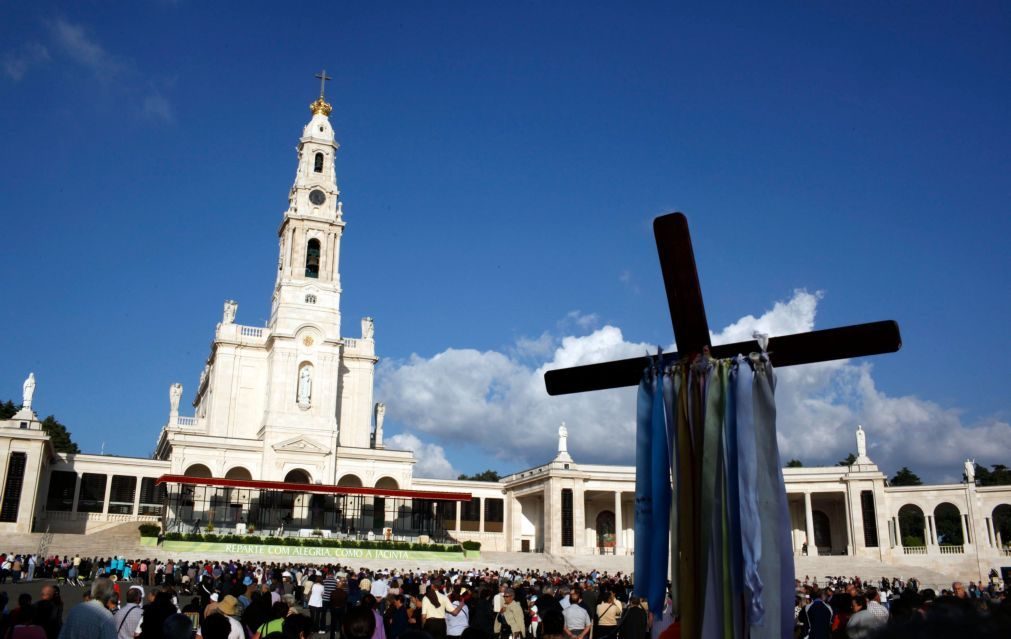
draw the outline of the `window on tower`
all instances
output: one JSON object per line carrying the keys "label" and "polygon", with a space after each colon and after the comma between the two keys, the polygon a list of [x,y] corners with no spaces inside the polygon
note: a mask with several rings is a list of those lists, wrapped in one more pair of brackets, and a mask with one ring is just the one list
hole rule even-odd
{"label": "window on tower", "polygon": [[323,171],[324,156],[323,153],[316,153],[314,160],[314,172],[318,173],[322,173]]}
{"label": "window on tower", "polygon": [[305,271],[305,276],[311,278],[319,278],[320,252],[320,243],[318,239],[312,239],[308,241],[307,249]]}

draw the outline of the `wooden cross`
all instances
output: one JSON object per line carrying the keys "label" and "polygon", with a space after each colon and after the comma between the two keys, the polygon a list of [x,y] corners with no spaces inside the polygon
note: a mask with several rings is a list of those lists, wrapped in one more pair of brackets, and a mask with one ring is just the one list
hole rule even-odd
{"label": "wooden cross", "polygon": [[[653,226],[676,344],[679,352],[663,353],[663,365],[685,358],[690,360],[707,349],[712,357],[722,358],[759,351],[757,340],[712,346],[686,217],[677,212],[655,218]],[[769,338],[767,348],[771,362],[778,367],[895,352],[902,346],[898,323],[889,320]],[[651,358],[645,356],[634,358],[547,371],[544,377],[549,396],[638,385],[644,371],[651,363]]]}
{"label": "wooden cross", "polygon": [[320,73],[315,75],[314,77],[320,79],[320,99],[324,98],[325,82],[334,78],[326,75],[325,68]]}

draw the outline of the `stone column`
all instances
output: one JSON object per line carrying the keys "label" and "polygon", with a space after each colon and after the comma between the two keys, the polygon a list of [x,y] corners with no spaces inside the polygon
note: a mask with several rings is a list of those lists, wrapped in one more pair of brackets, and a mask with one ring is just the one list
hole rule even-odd
{"label": "stone column", "polygon": [[135,477],[135,491],[133,503],[133,516],[138,518],[139,514],[139,510],[141,491],[141,486],[143,481],[143,477]]}
{"label": "stone column", "polygon": [[896,546],[900,548],[904,548],[902,540],[900,525],[899,521],[897,517],[893,517],[894,527],[895,532]]}
{"label": "stone column", "polygon": [[622,495],[621,491],[615,491],[614,498],[615,524],[615,555],[625,555],[623,535],[622,508]]}
{"label": "stone column", "polygon": [[72,502],[72,506],[71,513],[78,513],[79,496],[81,487],[82,473],[78,472],[75,472],[75,485]]}
{"label": "stone column", "polygon": [[109,512],[109,504],[111,493],[111,487],[113,475],[106,475],[105,493],[104,498],[103,508],[102,512],[107,515]]}
{"label": "stone column", "polygon": [[[858,543],[857,538],[858,533],[857,526],[857,520],[854,516],[854,509],[851,497],[851,492],[848,488],[844,495],[844,512],[846,519],[847,543],[846,547],[847,551],[847,555],[853,556],[858,545],[862,546],[862,540]],[[862,532],[862,525],[859,530]]]}
{"label": "stone column", "polygon": [[557,553],[560,546],[560,500],[554,489],[553,482],[549,481],[545,483],[543,500],[544,504],[542,516],[544,530],[543,535],[543,550],[547,553]]}
{"label": "stone column", "polygon": [[990,518],[986,516],[985,521],[986,532],[987,538],[987,542],[990,547],[994,547],[993,528],[992,523]]}
{"label": "stone column", "polygon": [[485,497],[479,497],[479,533],[485,533]]}
{"label": "stone column", "polygon": [[461,517],[462,503],[458,501],[459,502],[455,502],[455,519],[456,531],[458,534],[461,530]]}
{"label": "stone column", "polygon": [[583,484],[581,480],[576,480],[573,486],[573,550],[574,554],[592,554],[594,548],[587,548],[587,534],[585,516],[586,511],[585,494]]}
{"label": "stone column", "polygon": [[934,537],[934,528],[933,515],[925,515],[925,539],[927,547],[927,552],[932,554],[937,552],[936,541]]}
{"label": "stone column", "polygon": [[963,547],[969,546],[970,542],[967,532],[966,521],[966,515],[960,513],[959,516],[961,526],[961,530],[963,537]]}
{"label": "stone column", "polygon": [[808,556],[818,556],[818,550],[815,542],[813,522],[812,497],[810,491],[804,491],[804,498],[805,515]]}

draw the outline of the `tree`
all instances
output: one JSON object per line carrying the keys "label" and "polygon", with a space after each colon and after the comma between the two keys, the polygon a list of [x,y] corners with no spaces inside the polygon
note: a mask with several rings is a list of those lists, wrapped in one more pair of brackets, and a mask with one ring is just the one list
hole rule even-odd
{"label": "tree", "polygon": [[802,461],[798,459],[792,459],[787,462],[786,467],[789,468],[800,468],[804,466]]}
{"label": "tree", "polygon": [[[986,467],[976,464],[975,469],[975,475],[976,483],[980,486],[996,486],[1011,485],[1011,469],[1002,464],[996,464],[992,466],[992,470],[988,470]],[[962,478],[965,479],[964,473]]]}
{"label": "tree", "polygon": [[80,449],[76,443],[72,441],[70,433],[64,425],[50,415],[41,422],[42,428],[49,436],[51,443],[56,451],[62,453],[80,453]]}
{"label": "tree", "polygon": [[850,453],[845,459],[838,462],[837,465],[840,466],[849,466],[853,465],[856,461],[857,457],[854,453]]}
{"label": "tree", "polygon": [[500,479],[499,472],[489,469],[473,475],[459,474],[458,480],[478,481],[489,482],[498,482]]}
{"label": "tree", "polygon": [[918,486],[922,485],[922,480],[907,467],[903,466],[890,481],[890,486]]}
{"label": "tree", "polygon": [[6,420],[12,418],[22,406],[15,405],[11,400],[4,403],[0,403],[0,420]]}

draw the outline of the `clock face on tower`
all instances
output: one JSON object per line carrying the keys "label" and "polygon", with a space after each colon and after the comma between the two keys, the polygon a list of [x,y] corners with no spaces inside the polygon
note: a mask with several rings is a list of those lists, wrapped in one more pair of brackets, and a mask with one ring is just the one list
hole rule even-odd
{"label": "clock face on tower", "polygon": [[318,189],[313,189],[309,194],[309,199],[311,203],[318,206],[323,204],[326,200],[326,196],[323,191]]}

